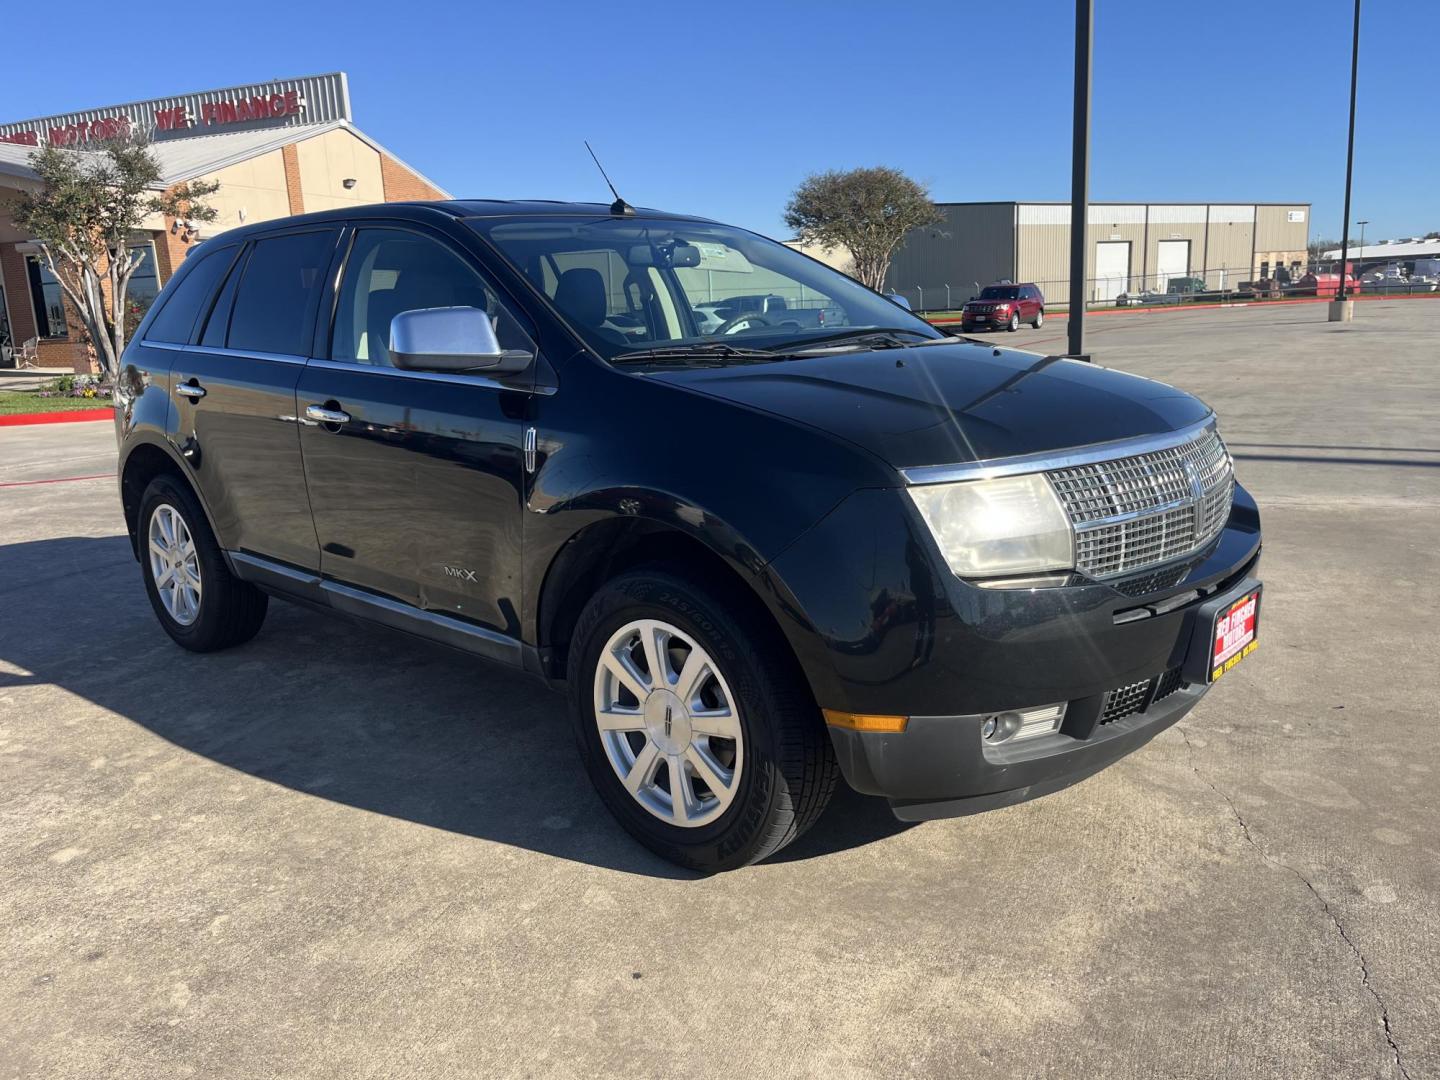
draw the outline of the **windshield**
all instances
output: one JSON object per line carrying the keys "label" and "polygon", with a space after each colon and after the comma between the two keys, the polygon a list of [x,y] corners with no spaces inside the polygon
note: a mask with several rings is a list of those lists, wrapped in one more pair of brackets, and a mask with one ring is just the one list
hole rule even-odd
{"label": "windshield", "polygon": [[1005,287],[997,286],[984,287],[980,295],[981,300],[1011,300],[1019,298],[1019,288],[1012,286]]}
{"label": "windshield", "polygon": [[720,346],[780,353],[844,336],[847,328],[898,331],[928,340],[943,337],[929,324],[849,278],[778,243],[740,229],[714,224],[635,218],[472,218],[467,223],[483,235],[551,300],[573,328],[601,355],[611,360],[656,349],[714,351]]}

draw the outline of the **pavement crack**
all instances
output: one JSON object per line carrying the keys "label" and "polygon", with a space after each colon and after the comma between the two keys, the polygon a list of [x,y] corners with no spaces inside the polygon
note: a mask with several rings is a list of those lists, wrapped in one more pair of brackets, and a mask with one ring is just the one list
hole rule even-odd
{"label": "pavement crack", "polygon": [[1287,871],[1298,879],[1319,904],[1338,934],[1355,958],[1360,970],[1362,986],[1372,997],[1377,1007],[1385,1038],[1397,1069],[1404,1080],[1412,1080],[1392,1031],[1387,1005],[1372,983],[1369,963],[1350,935],[1331,905],[1300,870],[1271,855],[1259,845],[1231,796],[1212,781],[1198,766],[1194,748],[1185,725],[1176,725],[1188,752],[1191,769],[1200,780],[1225,802],[1236,821],[1247,844],[1271,867]]}

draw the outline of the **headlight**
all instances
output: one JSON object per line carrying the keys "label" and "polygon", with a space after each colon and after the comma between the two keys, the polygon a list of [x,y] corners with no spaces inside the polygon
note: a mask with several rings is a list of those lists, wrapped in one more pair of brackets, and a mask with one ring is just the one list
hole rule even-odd
{"label": "headlight", "polygon": [[1009,575],[1073,568],[1074,562],[1073,536],[1068,516],[1044,474],[1028,475],[912,487],[906,490],[932,532],[952,572],[961,577]]}

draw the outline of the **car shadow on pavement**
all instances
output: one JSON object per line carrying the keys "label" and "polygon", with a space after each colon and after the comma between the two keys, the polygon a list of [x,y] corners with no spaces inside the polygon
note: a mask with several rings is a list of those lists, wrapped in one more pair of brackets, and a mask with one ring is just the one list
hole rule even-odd
{"label": "car shadow on pavement", "polygon": [[[194,655],[173,644],[156,623],[125,537],[61,537],[0,547],[0,658],[25,674],[0,671],[0,688],[51,683],[135,723],[186,751],[286,788],[368,811],[623,872],[678,879],[696,877],[651,855],[616,824],[593,791],[578,758],[563,699],[531,678],[419,640],[273,600],[260,636],[245,646],[217,654]],[[893,818],[883,800],[857,795],[843,785],[823,820],[773,861],[803,860],[881,840],[908,827]]]}

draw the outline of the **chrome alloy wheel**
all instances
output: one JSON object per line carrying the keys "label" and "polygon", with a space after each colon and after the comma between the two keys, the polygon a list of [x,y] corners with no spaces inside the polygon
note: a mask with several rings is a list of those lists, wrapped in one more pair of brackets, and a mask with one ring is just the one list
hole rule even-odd
{"label": "chrome alloy wheel", "polygon": [[151,518],[148,533],[148,546],[151,575],[158,594],[168,614],[182,626],[192,625],[199,615],[202,585],[195,544],[187,525],[178,511],[168,503],[156,508]]}
{"label": "chrome alloy wheel", "polygon": [[738,788],[743,766],[743,740],[736,701],[717,665],[699,644],[675,626],[646,618],[626,624],[610,637],[599,657],[594,678],[594,712],[602,746],[615,773],[631,796],[655,817],[675,826],[691,828],[710,824],[728,809]]}

